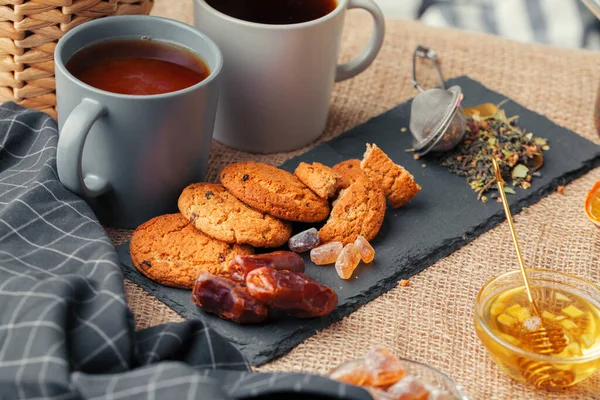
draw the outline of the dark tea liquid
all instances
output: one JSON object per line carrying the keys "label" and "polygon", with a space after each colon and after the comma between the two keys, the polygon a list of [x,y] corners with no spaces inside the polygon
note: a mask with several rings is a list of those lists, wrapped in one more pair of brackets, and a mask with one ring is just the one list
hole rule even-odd
{"label": "dark tea liquid", "polygon": [[178,46],[152,40],[136,39],[124,39],[97,43],[83,49],[74,54],[67,62],[66,67],[76,78],[87,84],[99,89],[115,93],[134,95],[151,95],[172,92],[192,86],[207,78],[211,72],[202,59],[190,51]]}
{"label": "dark tea liquid", "polygon": [[207,4],[219,11],[235,18],[252,22],[267,24],[292,24],[305,22],[317,19],[328,14],[336,8],[337,4],[336,0],[206,0]]}

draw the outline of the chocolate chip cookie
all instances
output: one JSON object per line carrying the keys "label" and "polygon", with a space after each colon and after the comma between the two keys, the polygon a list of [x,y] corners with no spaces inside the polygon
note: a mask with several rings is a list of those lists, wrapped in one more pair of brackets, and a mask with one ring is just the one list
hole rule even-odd
{"label": "chocolate chip cookie", "polygon": [[381,188],[365,176],[358,176],[348,188],[341,191],[339,196],[334,203],[330,216],[326,223],[319,231],[319,238],[321,243],[339,241],[345,244],[354,242],[360,234],[370,241],[376,236],[383,222],[386,208],[386,200]]}
{"label": "chocolate chip cookie", "polygon": [[320,197],[326,199],[335,196],[340,187],[340,181],[342,180],[342,176],[331,168],[315,161],[311,164],[301,162],[293,173],[304,184],[308,187]]}
{"label": "chocolate chip cookie", "polygon": [[227,190],[240,200],[255,209],[260,211],[288,221],[309,222],[318,222],[326,219],[329,214],[329,207],[327,199],[320,198],[306,186],[296,177],[288,172],[269,165],[253,162],[240,162],[227,165],[221,172],[220,180]]}
{"label": "chocolate chip cookie", "polygon": [[197,229],[182,215],[178,213],[156,217],[146,222],[137,228],[133,234],[130,244],[130,255],[136,269],[145,276],[163,285],[182,288],[191,288],[200,271],[205,271],[215,274],[227,276],[227,267],[230,261],[237,255],[246,255],[254,253],[252,247],[244,245],[230,244],[211,238]]}
{"label": "chocolate chip cookie", "polygon": [[383,189],[384,193],[394,208],[398,208],[413,198],[422,188],[414,181],[414,177],[401,166],[396,164],[376,145],[367,144],[367,148],[360,166],[367,175]]}
{"label": "chocolate chip cookie", "polygon": [[235,197],[220,184],[196,183],[185,188],[179,198],[178,205],[180,211],[195,227],[211,237],[228,243],[247,244],[257,247],[277,247],[286,243],[291,234],[291,223],[283,221],[263,212],[252,209]]}
{"label": "chocolate chip cookie", "polygon": [[357,178],[362,177],[367,177],[367,176],[360,166],[361,160],[357,159],[350,159],[339,163],[333,166],[332,169],[337,172],[341,175],[340,187],[345,188],[349,187]]}

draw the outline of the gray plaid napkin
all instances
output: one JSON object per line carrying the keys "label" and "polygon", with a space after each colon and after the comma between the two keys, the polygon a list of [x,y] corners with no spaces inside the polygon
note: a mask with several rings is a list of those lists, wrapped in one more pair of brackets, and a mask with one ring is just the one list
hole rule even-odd
{"label": "gray plaid napkin", "polygon": [[86,203],[62,187],[57,178],[55,158],[58,135],[56,122],[44,113],[22,108],[12,103],[4,103],[0,108],[0,399],[250,399],[293,398],[371,399],[366,391],[317,376],[291,373],[263,374],[252,373],[242,355],[226,340],[197,320],[176,324],[166,324],[135,332],[132,315],[125,301],[123,278],[115,250]]}

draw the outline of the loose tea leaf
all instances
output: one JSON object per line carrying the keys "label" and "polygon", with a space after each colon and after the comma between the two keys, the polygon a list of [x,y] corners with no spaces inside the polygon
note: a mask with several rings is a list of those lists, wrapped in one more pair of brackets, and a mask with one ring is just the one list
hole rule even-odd
{"label": "loose tea leaf", "polygon": [[[544,164],[543,151],[549,149],[547,141],[521,128],[517,124],[518,116],[507,117],[504,111],[497,106],[490,103],[487,103],[464,110],[467,117],[467,126],[464,138],[460,144],[450,151],[439,155],[436,160],[440,164],[459,176],[464,176],[472,189],[477,192],[479,200],[486,191],[495,189],[494,183],[496,181],[491,162],[491,157],[497,157],[503,177],[507,182],[505,193],[516,194],[514,188],[519,187],[523,189],[530,189],[532,178],[541,175],[536,171]],[[513,187],[507,186],[510,181]]]}
{"label": "loose tea leaf", "polygon": [[518,164],[513,168],[512,173],[512,177],[515,178],[526,178],[529,172],[529,170],[526,166],[522,164]]}

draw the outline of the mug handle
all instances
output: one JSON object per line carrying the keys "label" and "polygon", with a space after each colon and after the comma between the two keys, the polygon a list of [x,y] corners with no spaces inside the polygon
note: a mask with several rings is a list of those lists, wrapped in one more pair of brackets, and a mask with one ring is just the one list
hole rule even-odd
{"label": "mug handle", "polygon": [[96,175],[87,174],[84,178],[82,168],[82,161],[84,145],[91,128],[98,119],[106,115],[106,109],[99,102],[85,98],[75,108],[67,118],[59,134],[56,159],[58,176],[62,184],[68,189],[78,195],[85,197],[96,197],[104,193],[110,189],[110,185],[108,181]]}
{"label": "mug handle", "polygon": [[374,23],[374,30],[365,49],[356,57],[348,62],[337,66],[335,81],[339,82],[353,77],[364,71],[373,61],[379,52],[383,43],[385,31],[385,21],[382,13],[379,7],[371,0],[349,0],[347,10],[359,8],[368,11],[372,16]]}

